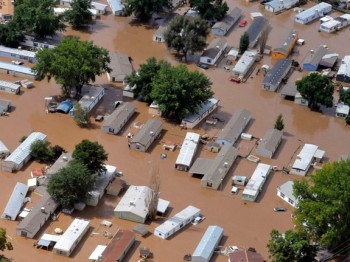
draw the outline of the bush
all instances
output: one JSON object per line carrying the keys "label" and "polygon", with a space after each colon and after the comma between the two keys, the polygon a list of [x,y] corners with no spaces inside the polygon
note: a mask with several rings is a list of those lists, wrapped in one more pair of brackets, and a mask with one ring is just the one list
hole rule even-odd
{"label": "bush", "polygon": [[89,122],[89,111],[87,108],[83,108],[79,103],[76,103],[74,107],[74,119],[77,125],[82,128],[86,128],[88,126]]}
{"label": "bush", "polygon": [[53,160],[54,154],[53,150],[49,147],[49,143],[46,141],[41,141],[41,140],[33,142],[30,148],[31,149],[31,153],[30,153],[33,158],[41,163],[51,163]]}

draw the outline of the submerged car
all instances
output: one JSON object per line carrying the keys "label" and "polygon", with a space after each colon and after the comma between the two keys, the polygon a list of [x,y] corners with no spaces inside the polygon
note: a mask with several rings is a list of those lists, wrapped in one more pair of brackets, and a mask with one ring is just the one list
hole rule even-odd
{"label": "submerged car", "polygon": [[284,212],[288,209],[281,207],[275,207],[274,210],[276,212]]}
{"label": "submerged car", "polygon": [[200,63],[199,63],[196,65],[200,68],[207,70],[209,68],[206,64]]}

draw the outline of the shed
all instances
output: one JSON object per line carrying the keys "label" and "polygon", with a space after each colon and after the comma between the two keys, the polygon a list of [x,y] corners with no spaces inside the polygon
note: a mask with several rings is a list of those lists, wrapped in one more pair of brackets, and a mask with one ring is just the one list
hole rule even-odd
{"label": "shed", "polygon": [[[0,80],[0,91],[12,94],[20,94],[21,89],[21,85],[12,83],[10,82]],[[0,70],[1,72],[1,67]],[[1,65],[1,61],[0,63]]]}
{"label": "shed", "polygon": [[118,261],[124,261],[124,259],[126,255],[133,245],[135,241],[135,235],[132,231],[120,229],[114,236],[107,246],[105,250],[102,253],[98,260],[99,261],[107,262]]}
{"label": "shed", "polygon": [[21,77],[25,78],[36,79],[37,78],[37,74],[34,72],[33,72],[31,68],[26,66],[21,65],[17,65],[0,61],[0,73],[8,74],[13,76],[16,77]]}
{"label": "shed", "polygon": [[305,176],[313,163],[313,162],[317,162],[321,161],[325,153],[325,151],[319,149],[317,145],[309,144],[305,144],[304,146],[298,155],[297,155],[295,160],[290,171],[290,174],[300,175]]}
{"label": "shed", "polygon": [[112,11],[113,15],[118,16],[123,16],[123,8],[124,8],[121,0],[107,0],[108,4],[109,4]]}
{"label": "shed", "polygon": [[200,209],[190,205],[183,210],[167,220],[159,226],[154,229],[154,235],[163,239],[165,239],[169,237],[174,234],[182,228],[190,223],[199,215],[200,215]]}
{"label": "shed", "polygon": [[306,24],[320,17],[322,17],[328,13],[331,12],[332,8],[332,5],[324,2],[322,2],[302,12],[298,13],[295,17],[295,21],[302,24]]}
{"label": "shed", "polygon": [[98,261],[98,260],[101,256],[103,252],[106,248],[108,246],[104,245],[97,245],[96,247],[91,254],[88,259],[94,262]]}
{"label": "shed", "polygon": [[211,159],[199,158],[195,161],[189,172],[193,176],[202,176],[201,182],[201,186],[216,190],[219,188],[226,176],[238,155],[238,150],[231,145],[224,145],[220,151],[217,155],[215,159]]}
{"label": "shed", "polygon": [[32,132],[6,159],[2,162],[2,170],[8,172],[12,172],[20,170],[29,160],[31,158],[30,153],[30,148],[33,143],[37,141],[45,141],[47,136],[45,134],[38,132]]}
{"label": "shed", "polygon": [[209,226],[203,236],[192,255],[192,261],[195,262],[209,262],[216,248],[220,242],[221,239],[224,231],[222,227],[214,225],[210,226]]}
{"label": "shed", "polygon": [[67,167],[69,163],[72,159],[72,154],[68,152],[64,153],[62,153],[58,159],[54,162],[51,167],[48,168],[45,174],[46,177],[50,178],[63,168]]}
{"label": "shed", "polygon": [[248,27],[247,33],[249,37],[249,48],[254,48],[258,42],[263,32],[267,26],[268,24],[268,22],[266,18],[260,16],[255,18],[254,19],[252,23],[249,28]]}
{"label": "shed", "polygon": [[256,60],[258,52],[254,51],[255,50],[249,51],[248,50],[244,52],[244,53],[233,68],[232,70],[232,74],[234,77],[238,77],[242,79],[246,76],[248,72],[251,68]]}
{"label": "shed", "polygon": [[275,14],[277,14],[289,9],[295,6],[299,3],[299,0],[273,0],[264,3],[265,9],[266,10],[271,12]]}
{"label": "shed", "polygon": [[292,60],[290,59],[279,59],[275,64],[273,67],[267,74],[264,78],[261,85],[262,89],[269,91],[275,92],[280,86],[282,82],[286,77],[290,71],[291,69],[292,64]]}
{"label": "shed", "polygon": [[8,149],[4,143],[0,140],[0,159],[7,157],[10,153],[9,149]]}
{"label": "shed", "polygon": [[[244,130],[248,124],[251,118],[251,114],[248,110],[244,109],[238,109],[232,116],[223,129],[220,130],[215,141],[218,146],[228,145],[232,145],[233,146]],[[213,149],[212,145],[211,148],[207,148],[211,151]]]}
{"label": "shed", "polygon": [[298,203],[298,199],[294,196],[293,189],[294,182],[292,181],[288,181],[281,185],[282,186],[277,187],[277,196],[278,196],[288,203],[290,205],[295,208],[296,208]]}
{"label": "shed", "polygon": [[11,101],[3,99],[0,99],[0,117],[2,113],[7,112],[10,110],[11,106]]}
{"label": "shed", "polygon": [[128,102],[124,103],[113,111],[112,114],[107,117],[101,129],[105,133],[107,133],[117,135],[133,115],[134,115],[135,111],[135,106],[131,103]]}
{"label": "shed", "polygon": [[276,151],[282,140],[283,135],[283,131],[282,131],[275,129],[269,129],[265,134],[261,140],[260,140],[258,145],[256,149],[256,155],[262,157],[270,158],[271,159]]}
{"label": "shed", "polygon": [[34,238],[38,231],[44,226],[46,222],[54,213],[57,209],[58,205],[51,196],[47,193],[45,193],[42,198],[35,205],[26,217],[17,225],[16,230],[16,234],[25,237],[30,238]]}
{"label": "shed", "polygon": [[345,118],[349,115],[350,107],[347,105],[342,103],[338,103],[336,108],[336,112],[335,116],[341,118]]}
{"label": "shed", "polygon": [[236,175],[232,177],[232,185],[240,185],[245,186],[248,180],[249,179],[245,176],[236,176]]}
{"label": "shed", "polygon": [[252,176],[248,182],[242,194],[242,200],[255,202],[265,183],[272,169],[273,168],[269,165],[261,163],[259,163]]}
{"label": "shed", "polygon": [[224,51],[227,46],[227,42],[226,39],[222,38],[214,38],[206,49],[205,49],[200,58],[200,62],[205,64],[214,65],[217,63],[219,58],[220,58]]}
{"label": "shed", "polygon": [[157,208],[157,213],[161,215],[161,216],[165,216],[164,215],[166,212],[169,206],[170,202],[166,200],[160,198],[158,199]]}
{"label": "shed", "polygon": [[14,221],[17,217],[24,202],[24,200],[28,191],[28,186],[24,184],[23,183],[17,182],[12,193],[3,213],[1,217],[5,219],[13,220]]}
{"label": "shed", "polygon": [[336,80],[341,82],[350,83],[350,55],[346,55],[348,56],[344,56],[344,57],[342,60],[336,76]]}
{"label": "shed", "polygon": [[217,108],[220,100],[214,98],[210,98],[205,102],[201,104],[198,108],[197,113],[190,114],[188,115],[183,119],[182,118],[181,126],[185,128],[194,128],[209,115]]}
{"label": "shed", "polygon": [[[90,113],[93,109],[97,104],[103,97],[105,95],[105,91],[103,87],[101,86],[83,86],[81,93],[82,97],[78,103],[82,106],[80,107],[87,109]],[[70,111],[70,115],[74,117],[74,109],[73,107]]]}
{"label": "shed", "polygon": [[23,61],[33,63],[37,63],[36,56],[35,58],[36,53],[31,51],[19,49],[20,48],[13,48],[2,46],[0,44],[0,56],[3,57],[20,60]]}
{"label": "shed", "polygon": [[115,216],[119,218],[139,223],[145,223],[148,216],[150,200],[151,200],[152,191],[149,187],[145,186],[135,186],[131,185],[128,189],[114,210]]}
{"label": "shed", "polygon": [[218,35],[223,36],[227,34],[233,26],[237,23],[241,16],[242,12],[242,11],[240,8],[236,7],[220,21],[216,22],[212,28],[211,31],[214,35]]}
{"label": "shed", "polygon": [[147,235],[149,232],[148,226],[147,226],[143,224],[139,224],[137,225],[134,227],[133,227],[132,231],[137,234],[138,234],[143,237]]}
{"label": "shed", "polygon": [[179,153],[179,154],[175,163],[175,167],[177,170],[184,171],[188,171],[192,164],[195,155],[197,151],[198,146],[200,139],[200,135],[196,133],[191,132],[187,132]]}
{"label": "shed", "polygon": [[328,53],[328,49],[323,45],[322,45],[318,47],[316,51],[312,50],[310,50],[303,62],[302,65],[304,70],[311,71],[317,71],[318,68],[321,62],[323,57]]}
{"label": "shed", "polygon": [[55,253],[61,255],[69,257],[71,253],[72,253],[89,229],[90,227],[90,221],[76,218],[67,229],[59,240],[55,245],[53,249]]}
{"label": "shed", "polygon": [[117,177],[107,186],[106,190],[106,194],[114,196],[118,196],[122,190],[123,191],[126,187],[126,182],[118,177]]}
{"label": "shed", "polygon": [[56,112],[68,114],[73,107],[73,103],[72,100],[68,99],[64,101],[59,104],[56,110]]}
{"label": "shed", "polygon": [[162,127],[162,123],[160,120],[154,119],[150,119],[144,124],[139,132],[134,136],[130,142],[130,148],[137,151],[146,152],[147,150],[154,141],[161,135]]}
{"label": "shed", "polygon": [[294,30],[291,30],[279,45],[279,46],[273,49],[271,55],[273,59],[285,59],[291,54],[293,49],[297,42],[298,38],[298,32]]}
{"label": "shed", "polygon": [[118,52],[109,52],[109,55],[111,60],[110,64],[111,72],[107,72],[107,76],[110,82],[123,82],[125,78],[127,75],[131,75],[134,71],[133,67],[128,56]]}

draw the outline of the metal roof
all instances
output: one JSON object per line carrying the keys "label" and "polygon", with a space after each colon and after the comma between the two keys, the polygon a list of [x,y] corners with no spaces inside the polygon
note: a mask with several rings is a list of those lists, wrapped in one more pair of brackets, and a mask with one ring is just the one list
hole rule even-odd
{"label": "metal roof", "polygon": [[42,141],[46,140],[46,135],[42,133],[38,132],[32,132],[12,153],[12,154],[5,159],[5,161],[12,162],[16,164],[20,164],[29,156],[31,151],[30,148],[32,144],[33,143],[40,140]]}
{"label": "metal roof", "polygon": [[56,110],[63,113],[69,113],[69,112],[73,107],[73,102],[70,100],[68,99],[64,101],[59,104]]}
{"label": "metal roof", "polygon": [[279,59],[274,65],[273,67],[267,74],[262,82],[262,85],[268,85],[273,88],[271,90],[275,91],[282,81],[283,78],[290,69],[292,65],[292,60],[290,59]]}
{"label": "metal roof", "polygon": [[121,260],[120,260],[130,248],[131,246],[130,244],[134,242],[135,240],[135,235],[132,231],[120,229],[117,232],[102,253],[101,257],[102,257],[99,261],[111,262],[116,261],[123,261]]}
{"label": "metal roof", "polygon": [[293,188],[294,182],[292,181],[288,181],[281,185],[282,186],[277,187],[277,190],[285,195],[285,196],[293,201],[295,202],[293,203],[297,203],[297,199],[296,198],[293,194]]}
{"label": "metal roof", "polygon": [[141,129],[133,138],[131,142],[132,143],[138,143],[142,145],[146,145],[148,144],[150,140],[152,140],[154,136],[156,136],[161,132],[162,128],[162,123],[160,120],[154,119],[150,119],[143,125]]}
{"label": "metal roof", "polygon": [[35,52],[19,49],[11,48],[3,46],[0,45],[0,52],[2,52],[11,54],[15,54],[19,56],[29,57],[31,58],[35,58],[36,53]]}
{"label": "metal roof", "polygon": [[326,53],[322,58],[319,65],[322,66],[326,67],[331,68],[334,66],[338,59],[339,55],[340,54],[334,53]]}
{"label": "metal roof", "polygon": [[256,58],[257,54],[257,52],[252,50],[250,51],[246,50],[244,53],[236,64],[232,70],[233,73],[241,75],[245,74],[247,70],[248,67],[249,69],[254,62]]}
{"label": "metal roof", "polygon": [[249,37],[249,43],[254,43],[257,39],[264,28],[267,24],[267,19],[263,17],[255,17],[252,24],[250,26],[247,31],[246,31]]}
{"label": "metal roof", "polygon": [[16,91],[20,89],[21,86],[17,84],[14,84],[14,83],[1,80],[0,81],[0,86],[12,89],[12,90],[16,90]]}
{"label": "metal roof", "polygon": [[191,114],[185,117],[182,121],[189,122],[193,123],[194,122],[206,112],[212,108],[217,104],[219,103],[219,100],[214,98],[211,98],[209,99],[203,103],[198,107],[198,112],[193,114]]}
{"label": "metal roof", "polygon": [[222,38],[214,38],[209,45],[204,51],[201,56],[202,57],[208,57],[212,59],[214,59],[219,53],[223,51],[223,49],[227,46],[227,42],[226,39]]}
{"label": "metal roof", "polygon": [[341,62],[341,64],[337,73],[337,75],[341,75],[350,76],[350,55],[347,55],[346,57],[345,55]]}
{"label": "metal roof", "polygon": [[112,70],[109,74],[111,78],[114,77],[116,78],[116,81],[123,81],[125,77],[126,76],[131,74],[134,70],[128,56],[120,53],[118,52],[109,52],[110,60],[111,60],[109,65]]}
{"label": "metal roof", "polygon": [[117,129],[119,129],[121,125],[125,123],[128,119],[130,115],[130,112],[135,112],[135,106],[131,103],[127,102],[125,103],[124,103],[114,110],[111,115],[108,116],[104,124],[103,123],[103,127],[111,127]]}
{"label": "metal roof", "polygon": [[261,187],[264,183],[271,170],[271,166],[266,164],[260,163],[259,163],[254,172],[252,176],[249,180],[242,194],[247,195],[256,196],[260,190]]}
{"label": "metal roof", "polygon": [[279,52],[286,55],[286,56],[289,55],[289,52],[295,44],[297,39],[298,39],[298,32],[294,30],[291,30],[283,41],[284,42],[280,43],[279,47],[273,49],[273,52]]}
{"label": "metal roof", "polygon": [[319,12],[323,10],[324,9],[331,8],[331,5],[327,3],[323,2],[320,3],[302,12],[299,13],[294,17],[298,20],[302,20],[309,17],[314,15],[317,12]]}
{"label": "metal roof", "polygon": [[18,182],[17,182],[12,193],[8,202],[2,215],[2,218],[9,218],[12,220],[16,220],[16,218],[23,204],[25,198],[28,191],[28,186],[22,183]]}
{"label": "metal roof", "polygon": [[224,231],[222,227],[214,225],[208,227],[205,233],[196,248],[193,254],[192,253],[192,257],[199,257],[205,260],[206,261],[210,261],[211,256],[213,255],[214,251],[221,239]]}
{"label": "metal roof", "polygon": [[109,3],[111,8],[113,12],[113,13],[122,11],[124,7],[121,0],[108,0],[108,4]]}
{"label": "metal roof", "polygon": [[236,140],[247,125],[251,118],[251,114],[248,110],[242,109],[238,109],[233,115],[222,130],[221,129],[219,133],[216,140],[224,140],[234,144]]}
{"label": "metal roof", "polygon": [[82,97],[79,101],[79,104],[83,107],[87,108],[90,110],[92,110],[92,108],[90,108],[91,104],[93,104],[95,101],[96,97],[100,96],[101,93],[105,94],[104,93],[104,88],[101,86],[83,86],[82,91]]}
{"label": "metal roof", "polygon": [[103,252],[106,248],[108,246],[104,245],[97,245],[93,252],[91,254],[88,259],[90,260],[97,261],[98,261],[98,260],[101,256]]}
{"label": "metal roof", "polygon": [[102,11],[105,11],[108,5],[103,4],[98,2],[91,2],[91,5],[94,9]]}
{"label": "metal roof", "polygon": [[298,155],[292,167],[294,169],[305,170],[308,168],[312,161],[318,149],[318,146],[311,144],[305,144],[304,146]]}
{"label": "metal roof", "polygon": [[11,101],[10,100],[0,99],[0,115],[3,112],[7,112],[9,109],[11,105]]}
{"label": "metal roof", "polygon": [[297,93],[297,88],[295,84],[296,83],[289,83],[285,85],[284,85],[280,93],[281,95],[288,96],[292,96],[294,97]]}
{"label": "metal roof", "polygon": [[307,64],[311,64],[313,66],[317,69],[324,55],[327,54],[328,50],[324,45],[322,45],[318,47],[316,51],[312,50],[310,50],[303,62],[303,65]]}
{"label": "metal roof", "polygon": [[200,139],[200,135],[196,133],[189,132],[188,131],[181,147],[179,154],[177,158],[176,163],[178,165],[190,166],[192,162],[194,156],[197,150],[198,144]]}
{"label": "metal roof", "polygon": [[[350,107],[347,105],[339,103],[336,108],[336,113],[348,115],[350,110]],[[1,147],[1,143],[0,145]]]}
{"label": "metal roof", "polygon": [[265,7],[266,5],[270,6],[275,9],[275,8],[282,7],[284,9],[289,6],[295,3],[296,2],[298,2],[298,0],[297,1],[293,0],[274,0],[264,3]]}
{"label": "metal roof", "polygon": [[76,247],[77,243],[77,242],[86,231],[86,230],[90,225],[90,221],[76,218],[71,224],[56,244],[55,243],[54,249],[59,250],[65,252],[70,252]]}
{"label": "metal roof", "polygon": [[164,214],[169,206],[170,203],[171,202],[160,198],[158,200],[157,208],[157,212],[159,212],[163,214]]}
{"label": "metal roof", "polygon": [[241,16],[242,11],[240,8],[236,7],[220,21],[216,22],[212,28],[213,29],[218,29],[222,30],[226,32],[238,21]]}
{"label": "metal roof", "polygon": [[273,153],[276,149],[277,146],[280,142],[282,138],[283,134],[283,132],[276,129],[269,129],[265,134],[257,147],[257,150],[265,149],[266,150]]}
{"label": "metal roof", "polygon": [[0,153],[9,153],[9,150],[4,143],[0,140]]}
{"label": "metal roof", "polygon": [[51,176],[55,174],[60,170],[63,168],[65,168],[72,159],[72,154],[68,152],[66,153],[62,153],[60,156],[48,170],[47,170],[45,175],[50,178]]}
{"label": "metal roof", "polygon": [[36,76],[36,72],[35,74],[30,67],[28,67],[21,65],[17,65],[10,63],[8,63],[0,61],[0,69],[10,70],[11,71],[15,71],[21,73],[27,74],[29,75]]}

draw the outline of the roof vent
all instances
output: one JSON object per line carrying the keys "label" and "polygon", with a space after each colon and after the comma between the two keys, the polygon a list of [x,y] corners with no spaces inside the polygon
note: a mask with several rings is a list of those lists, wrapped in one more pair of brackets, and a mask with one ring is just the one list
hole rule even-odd
{"label": "roof vent", "polygon": [[154,132],[152,131],[151,130],[149,134],[152,136],[154,136]]}
{"label": "roof vent", "polygon": [[310,51],[311,54],[314,54],[314,50],[312,48]]}
{"label": "roof vent", "polygon": [[63,161],[67,161],[66,162],[68,161],[68,157],[66,156],[64,156],[62,157]]}
{"label": "roof vent", "polygon": [[44,213],[45,213],[45,207],[41,207],[41,212]]}

